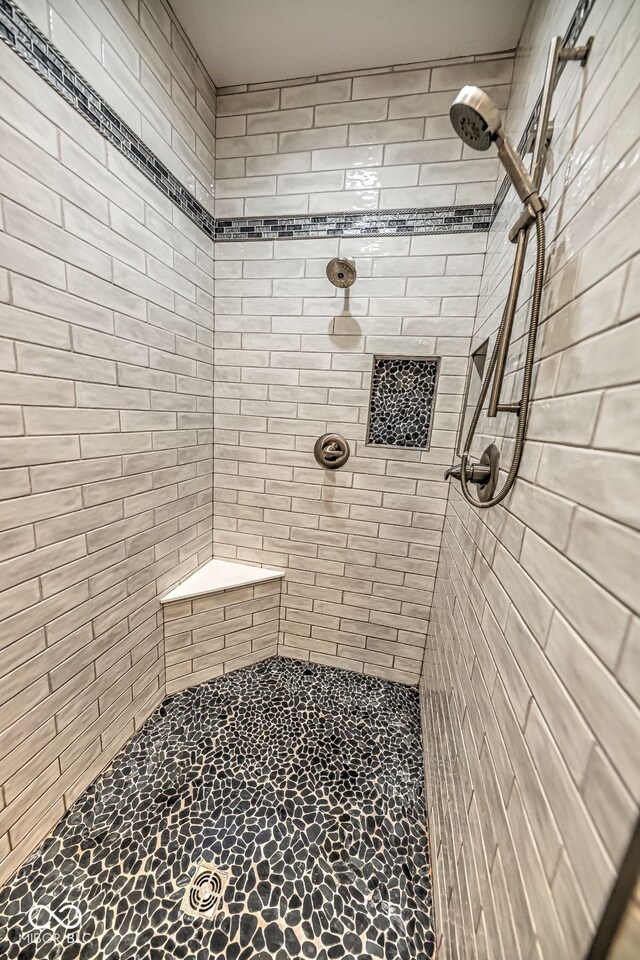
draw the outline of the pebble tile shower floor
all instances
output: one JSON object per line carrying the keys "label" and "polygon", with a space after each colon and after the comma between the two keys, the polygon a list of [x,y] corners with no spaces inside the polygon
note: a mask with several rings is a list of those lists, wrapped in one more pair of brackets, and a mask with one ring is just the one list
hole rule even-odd
{"label": "pebble tile shower floor", "polygon": [[[80,798],[55,831],[0,893],[0,955],[12,958],[70,958],[229,960],[370,960],[425,960],[433,955],[430,881],[417,690],[396,683],[276,657],[168,698],[107,770]],[[215,919],[191,918],[180,910],[185,888],[203,859],[230,873]],[[68,904],[78,907],[83,918],[77,930],[64,934],[64,925],[77,916]],[[28,913],[37,904],[32,916],[37,925],[49,924],[36,944]]]}

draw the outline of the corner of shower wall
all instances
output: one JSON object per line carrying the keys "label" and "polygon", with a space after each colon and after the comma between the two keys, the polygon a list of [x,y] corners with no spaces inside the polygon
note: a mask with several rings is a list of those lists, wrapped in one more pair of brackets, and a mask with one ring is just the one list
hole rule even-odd
{"label": "corner of shower wall", "polygon": [[[0,43],[3,243],[0,255],[0,300],[3,306],[0,393],[3,410],[3,496],[1,513],[3,575],[11,587],[3,593],[0,716],[0,882],[10,876],[162,701],[166,691],[160,596],[211,556],[212,375],[213,319],[212,216],[207,212],[215,151],[210,123],[215,89],[179,34],[179,27],[161,0],[142,5],[83,0],[71,8],[63,2],[17,5],[9,0],[0,10],[6,42]],[[195,184],[203,204],[193,204],[186,184]],[[198,155],[188,150],[184,137],[198,143]]]}
{"label": "corner of shower wall", "polygon": [[[496,959],[532,956],[576,960],[585,956],[638,815],[638,687],[630,678],[637,649],[637,586],[627,577],[637,555],[637,467],[630,452],[638,447],[622,397],[637,380],[637,282],[637,87],[636,59],[640,8],[627,0],[532,4],[517,57],[506,128],[515,139],[522,134],[542,85],[549,42],[558,33],[574,44],[596,37],[585,69],[568,65],[553,98],[554,132],[542,193],[548,200],[549,262],[527,441],[518,481],[505,504],[481,512],[470,508],[453,483],[448,502],[421,685],[438,938],[441,960],[475,956]],[[521,211],[520,203],[507,194],[490,231],[473,346],[496,333],[514,256],[506,233]],[[525,299],[516,318],[505,390],[518,384],[529,308]],[[480,428],[509,455],[513,421],[505,418]]]}

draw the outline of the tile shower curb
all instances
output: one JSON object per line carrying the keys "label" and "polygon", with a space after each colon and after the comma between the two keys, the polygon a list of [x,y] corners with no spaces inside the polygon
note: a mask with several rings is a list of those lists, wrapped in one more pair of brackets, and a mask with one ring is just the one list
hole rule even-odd
{"label": "tile shower curb", "polygon": [[[436,235],[489,231],[509,189],[508,177],[502,181],[493,204],[484,204],[355,212],[231,218],[215,218],[180,182],[57,49],[37,28],[12,0],[0,0],[0,38],[116,148],[180,210],[211,239],[217,242],[247,242],[294,239]],[[575,44],[596,0],[580,0],[563,39],[565,45]],[[539,95],[517,148],[523,155],[536,122],[541,100]]]}

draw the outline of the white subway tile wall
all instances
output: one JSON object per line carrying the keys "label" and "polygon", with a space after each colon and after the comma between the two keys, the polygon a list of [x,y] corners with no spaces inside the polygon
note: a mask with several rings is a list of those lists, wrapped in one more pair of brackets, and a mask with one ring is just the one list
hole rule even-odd
{"label": "white subway tile wall", "polygon": [[280,614],[281,580],[232,589],[211,595],[187,600],[166,603],[163,605],[167,693],[173,693],[276,654],[277,650]]}
{"label": "white subway tile wall", "polygon": [[[4,45],[0,45],[0,367],[1,491],[0,882],[7,879],[165,695],[276,652],[399,680],[422,684],[439,949],[442,960],[579,960],[588,944],[638,813],[639,637],[633,558],[637,555],[636,436],[633,426],[638,311],[637,196],[640,8],[630,0],[597,0],[586,27],[597,39],[586,70],[567,66],[554,103],[556,126],[548,180],[550,256],[530,431],[520,478],[505,506],[478,515],[441,478],[452,460],[470,350],[495,334],[513,251],[505,235],[519,207],[510,195],[491,234],[220,243],[217,250],[215,338],[213,316],[213,246],[207,238]],[[518,138],[539,91],[549,38],[565,30],[575,4],[542,0],[532,10],[516,63],[508,53],[230,89],[218,98],[217,216],[264,216],[492,202],[500,173],[494,151],[480,157],[452,135],[446,112],[457,88],[480,83],[508,113],[507,128]],[[216,92],[164,0],[28,0],[25,12],[190,191],[212,209]],[[365,445],[372,360],[375,354],[441,358],[430,449],[423,452]],[[212,556],[285,568],[286,580],[159,607],[159,596]],[[341,431],[352,445],[352,458],[339,472],[322,471],[311,453],[318,435]],[[347,294],[328,285],[324,266],[335,255],[355,257],[360,278]],[[528,311],[518,313],[506,391],[517,391]],[[508,456],[513,422],[500,420],[477,440],[497,437]]]}
{"label": "white subway tile wall", "polygon": [[[447,494],[442,472],[451,459],[462,394],[486,234],[218,243],[216,274],[214,504],[214,555],[285,569],[279,653],[414,683],[419,679]],[[441,361],[430,448],[423,451],[365,445],[373,355],[440,356]],[[343,433],[353,449],[349,462],[337,471],[322,470],[313,457],[315,439],[329,431]],[[327,261],[337,255],[355,258],[359,278],[348,291],[336,290],[324,275]],[[428,295],[412,296],[414,284],[421,284]]]}
{"label": "white subway tile wall", "polygon": [[[637,420],[633,428],[633,381],[637,381],[639,240],[637,228],[640,7],[629,0],[596,0],[582,36],[596,35],[588,66],[567,65],[554,98],[554,136],[543,193],[549,198],[549,264],[528,441],[520,478],[504,506],[480,512],[468,507],[453,483],[445,522],[422,685],[438,933],[442,960],[484,957],[578,960],[584,956],[632,831],[640,797],[637,756],[640,728],[638,676],[637,503]],[[549,40],[567,29],[575,4],[542,2],[532,7],[516,62],[506,128],[518,139],[541,87]],[[511,191],[490,234],[472,347],[495,335],[514,251],[506,236],[519,211]],[[507,400],[519,390],[528,310],[525,303],[518,313],[506,384]],[[482,422],[476,450],[495,437],[508,461],[514,421],[503,415],[495,427]]]}
{"label": "white subway tile wall", "polygon": [[494,150],[482,156],[464,148],[448,122],[448,110],[457,89],[465,83],[483,84],[499,105],[506,108],[514,58],[506,54],[418,65],[415,69],[400,68],[371,71],[369,75],[295,82],[262,90],[234,87],[232,92],[218,91],[218,159],[216,169],[216,217],[261,216],[439,206],[493,202],[499,165]]}
{"label": "white subway tile wall", "polygon": [[[69,62],[196,198],[212,212],[215,156],[215,88],[166,0],[32,0],[28,3],[17,4]],[[72,140],[86,122],[75,116],[67,125]],[[40,82],[34,74],[26,82],[30,90],[38,91]],[[65,108],[59,100],[51,118],[58,117]]]}
{"label": "white subway tile wall", "polygon": [[[0,883],[9,877],[162,699],[165,690],[162,611],[157,597],[211,557],[212,467],[213,244],[5,44],[0,44],[0,412],[2,465],[0,491],[0,619]],[[212,153],[213,92],[161,1],[146,4],[92,3],[28,3],[27,12],[45,33],[49,30],[68,58],[184,180],[202,175]]]}
{"label": "white subway tile wall", "polygon": [[[214,554],[286,568],[279,653],[414,683],[419,679],[447,494],[442,475],[453,448],[487,235],[473,235],[219,243],[216,254]],[[496,159],[464,158],[462,144],[443,120],[452,99],[458,65],[441,63],[410,70],[380,70],[364,76],[345,76],[219,92],[216,216],[255,216],[459,203],[458,187],[472,185],[467,203],[494,199],[498,172]],[[442,357],[430,450],[388,450],[365,444],[372,362],[374,354]],[[514,58],[470,58],[464,66],[479,79],[486,77],[497,100],[506,105]],[[343,433],[353,448],[350,461],[337,472],[321,470],[312,456],[316,438],[329,430]],[[347,294],[332,287],[324,274],[328,260],[337,255],[356,258],[358,280]]]}

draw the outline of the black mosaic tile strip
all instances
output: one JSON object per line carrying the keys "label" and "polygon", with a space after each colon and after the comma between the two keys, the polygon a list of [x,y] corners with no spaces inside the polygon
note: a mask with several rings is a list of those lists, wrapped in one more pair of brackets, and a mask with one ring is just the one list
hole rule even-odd
{"label": "black mosaic tile strip", "polygon": [[[53,833],[0,892],[0,942],[7,960],[97,958],[105,960],[213,960],[431,960],[434,946],[418,694],[415,688],[337,669],[275,657],[168,698],[108,768],[79,799]],[[230,875],[214,918],[191,917],[180,911],[184,891],[203,859]]]}
{"label": "black mosaic tile strip", "polygon": [[139,169],[147,178],[187,216],[211,238],[215,236],[215,219],[178,180],[144,143],[115,113],[99,95],[72,67],[11,0],[0,0],[0,37],[72,106]]}
{"label": "black mosaic tile strip", "polygon": [[[501,184],[494,204],[350,213],[346,212],[312,215],[215,219],[78,73],[11,0],[0,0],[0,37],[122,153],[196,225],[217,242],[374,236],[404,236],[488,231],[505,197],[510,184],[506,177]],[[565,45],[575,44],[596,0],[580,0],[564,38]],[[522,155],[540,109],[541,94],[527,124],[519,145]]]}
{"label": "black mosaic tile strip", "polygon": [[427,449],[429,444],[438,370],[438,358],[379,357],[375,356],[373,363],[367,444]]}
{"label": "black mosaic tile strip", "polygon": [[[580,0],[563,38],[563,46],[577,46],[583,28],[595,4],[595,0]],[[518,144],[518,151],[521,156],[525,155],[527,145],[531,142],[540,112],[542,99],[542,90],[541,90]],[[495,218],[505,198],[510,186],[510,180],[506,175],[500,186],[494,202],[492,220]],[[567,61],[561,61],[558,66],[557,76],[559,77],[567,65]]]}
{"label": "black mosaic tile strip", "polygon": [[241,218],[217,219],[216,241],[221,241],[318,238],[323,237],[400,236],[423,234],[454,233],[484,231],[490,228],[492,208],[489,203],[473,206],[458,206],[363,212],[352,213],[344,212],[283,217]]}

